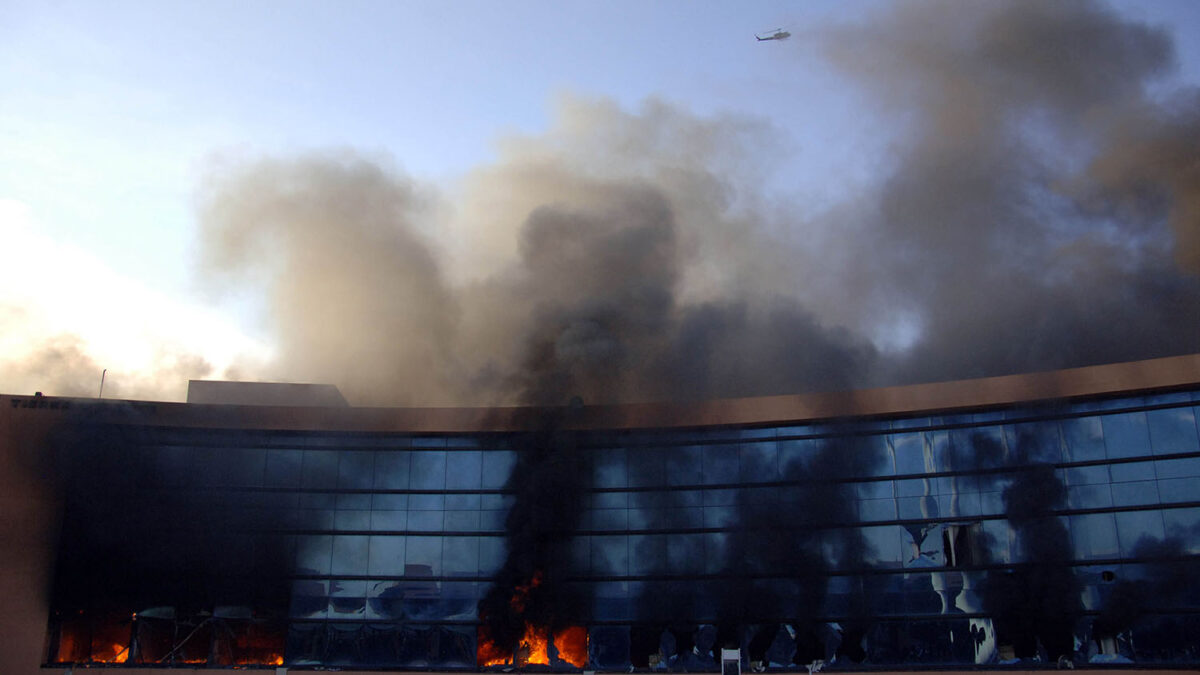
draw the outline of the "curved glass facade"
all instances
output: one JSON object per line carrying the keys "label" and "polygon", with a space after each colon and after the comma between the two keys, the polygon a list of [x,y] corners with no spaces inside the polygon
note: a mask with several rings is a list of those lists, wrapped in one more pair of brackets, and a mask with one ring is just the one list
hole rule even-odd
{"label": "curved glass facade", "polygon": [[[721,646],[741,648],[744,668],[795,670],[806,664],[904,666],[1004,664],[1019,659],[1194,664],[1200,657],[1200,452],[1194,391],[931,416],[912,416],[776,426],[557,432],[543,437],[509,433],[429,434],[222,430],[130,425],[91,425],[59,443],[60,461],[71,465],[47,662],[266,665],[473,670],[483,668],[717,670]],[[493,645],[491,598],[525,611],[526,598],[545,610],[546,654],[518,639],[514,648]]]}

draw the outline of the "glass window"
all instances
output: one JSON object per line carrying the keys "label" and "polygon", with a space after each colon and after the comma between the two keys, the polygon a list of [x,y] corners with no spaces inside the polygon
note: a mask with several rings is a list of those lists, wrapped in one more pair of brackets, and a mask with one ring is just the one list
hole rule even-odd
{"label": "glass window", "polygon": [[407,538],[405,546],[405,576],[442,576],[442,546],[441,537],[412,536]]}
{"label": "glass window", "polygon": [[479,538],[479,573],[483,575],[489,575],[497,573],[505,562],[507,552],[506,541],[503,537],[489,536]]}
{"label": "glass window", "polygon": [[1069,459],[1060,432],[1059,424],[1054,421],[1038,421],[1005,426],[1009,448],[1019,448],[1025,461],[1036,463],[1053,463]]}
{"label": "glass window", "polygon": [[666,547],[669,572],[673,574],[699,574],[704,572],[706,555],[705,548],[705,534],[678,534],[668,536]]}
{"label": "glass window", "polygon": [[1007,447],[1001,427],[972,428],[954,429],[949,431],[950,445],[949,449],[950,459],[950,471],[967,471],[1002,464],[1006,457]]}
{"label": "glass window", "polygon": [[294,618],[325,618],[328,610],[328,581],[298,580],[293,582],[289,615]]}
{"label": "glass window", "polygon": [[410,486],[414,489],[443,489],[446,485],[446,451],[422,451],[412,453],[411,460]]}
{"label": "glass window", "polygon": [[1165,531],[1168,536],[1182,540],[1186,552],[1193,554],[1200,553],[1200,508],[1184,508],[1182,509],[1168,509],[1161,512],[1164,522]]}
{"label": "glass window", "polygon": [[339,453],[338,476],[338,488],[354,488],[363,489],[372,487],[374,470],[374,453],[361,451],[344,451]]}
{"label": "glass window", "polygon": [[477,582],[459,581],[442,582],[442,609],[441,613],[444,618],[458,621],[475,619],[477,615],[478,595],[478,586]]}
{"label": "glass window", "polygon": [[376,494],[372,496],[372,510],[407,510],[408,506],[408,494]]}
{"label": "glass window", "polygon": [[486,488],[499,488],[504,487],[516,463],[516,453],[508,450],[494,450],[482,453],[482,466],[481,487]]}
{"label": "glass window", "polygon": [[404,563],[405,538],[401,536],[370,536],[369,542],[368,575],[399,575],[403,573]]}
{"label": "glass window", "polygon": [[719,573],[725,570],[733,561],[729,560],[730,534],[725,532],[700,534],[704,539],[704,573]]}
{"label": "glass window", "polygon": [[452,489],[479,489],[482,484],[482,453],[478,451],[460,451],[448,453],[446,457],[446,487]]}
{"label": "glass window", "polygon": [[666,468],[668,484],[672,486],[695,485],[701,485],[703,476],[703,449],[698,446],[680,446],[666,450]]}
{"label": "glass window", "polygon": [[938,497],[939,505],[942,514],[952,518],[967,517],[973,517],[981,515],[985,512],[982,499],[985,494],[991,499],[998,499],[1000,504],[988,503],[993,508],[997,507],[994,512],[1004,512],[1003,492],[980,493],[974,492],[967,492],[958,494],[943,494]]}
{"label": "glass window", "polygon": [[1089,485],[1073,486],[1068,488],[1068,507],[1074,509],[1108,508],[1114,506],[1109,485],[1102,484],[1100,485]]}
{"label": "glass window", "polygon": [[919,497],[936,493],[934,481],[930,479],[904,479],[895,481],[894,480],[897,497]]}
{"label": "glass window", "polygon": [[754,482],[773,481],[778,479],[778,452],[774,442],[762,442],[760,443],[748,443],[740,447],[739,470],[739,479],[744,482]]}
{"label": "glass window", "polygon": [[597,582],[592,585],[593,595],[594,617],[599,620],[605,620],[609,621],[627,619],[631,616],[628,583],[629,582],[620,581],[616,582]]}
{"label": "glass window", "polygon": [[329,450],[305,450],[303,454],[302,485],[309,488],[329,488],[336,487],[338,459],[338,452]]}
{"label": "glass window", "polygon": [[623,575],[628,574],[628,537],[622,535],[618,536],[591,536],[591,565],[593,573],[603,575]]}
{"label": "glass window", "polygon": [[331,535],[304,535],[297,537],[296,548],[296,564],[297,572],[301,574],[329,574],[333,543]]}
{"label": "glass window", "polygon": [[1144,412],[1139,411],[1102,416],[1102,423],[1107,456],[1111,458],[1138,457],[1151,455],[1146,417]]}
{"label": "glass window", "polygon": [[1071,536],[1076,558],[1084,560],[1103,558],[1113,558],[1118,556],[1118,542],[1113,513],[1102,513],[1073,516],[1070,517]]}
{"label": "glass window", "polygon": [[591,537],[587,536],[575,536],[569,538],[566,544],[566,555],[570,562],[569,566],[572,572],[579,574],[588,574],[591,568]]}
{"label": "glass window", "polygon": [[591,528],[598,530],[625,530],[628,526],[628,513],[627,509],[597,509],[588,511],[587,517],[590,518]]}
{"label": "glass window", "polygon": [[515,498],[511,495],[497,494],[483,494],[481,497],[481,508],[485,510],[506,510],[512,507]]}
{"label": "glass window", "polygon": [[444,529],[448,532],[475,532],[480,530],[480,511],[476,510],[446,510],[444,517]]}
{"label": "glass window", "polygon": [[1009,524],[1003,520],[987,520],[982,522],[982,528],[985,536],[979,541],[986,546],[991,560],[998,563],[1009,563],[1013,561],[1012,547],[1015,536]]}
{"label": "glass window", "polygon": [[630,630],[629,626],[595,626],[590,629],[588,639],[588,661],[589,667],[599,670],[612,671],[628,671],[631,666],[630,653],[631,647]]}
{"label": "glass window", "polygon": [[1154,454],[1164,454],[1194,452],[1200,451],[1200,441],[1198,441],[1195,417],[1191,408],[1169,409],[1146,411],[1152,447]]}
{"label": "glass window", "polygon": [[859,501],[859,516],[862,521],[869,521],[892,520],[896,519],[896,501],[893,499],[868,499]]}
{"label": "glass window", "polygon": [[1161,541],[1164,537],[1164,531],[1162,514],[1158,511],[1135,511],[1115,514],[1117,530],[1121,553],[1125,556],[1133,556],[1138,545],[1147,538],[1152,541]]}
{"label": "glass window", "polygon": [[1068,459],[1075,462],[1105,459],[1104,435],[1099,417],[1083,417],[1061,420],[1060,422]]}
{"label": "glass window", "polygon": [[665,452],[671,452],[653,448],[632,449],[628,454],[628,471],[629,487],[651,487],[666,485],[666,473]]}
{"label": "glass window", "polygon": [[711,506],[703,508],[703,527],[715,528],[730,527],[736,525],[738,521],[738,511],[735,507],[729,506]]}
{"label": "glass window", "polygon": [[295,487],[300,486],[303,452],[295,450],[267,450],[266,460],[265,485],[272,487]]}
{"label": "glass window", "polygon": [[343,531],[350,530],[366,530],[370,529],[370,520],[371,512],[368,510],[339,510],[335,512],[334,529]]}
{"label": "glass window", "polygon": [[593,486],[599,488],[618,488],[627,486],[626,458],[626,452],[624,448],[596,450],[592,453],[593,469]]}
{"label": "glass window", "polygon": [[299,496],[298,506],[302,509],[323,509],[332,511],[336,505],[336,495],[329,493],[301,493]]}
{"label": "glass window", "polygon": [[656,574],[665,572],[667,568],[667,539],[665,535],[631,535],[629,539],[630,557],[630,573],[635,575]]}
{"label": "glass window", "polygon": [[1102,465],[1070,468],[1066,469],[1066,474],[1067,482],[1071,485],[1101,484],[1110,482],[1109,467]]}
{"label": "glass window", "polygon": [[404,589],[400,582],[392,581],[372,581],[367,583],[367,618],[388,620],[401,618],[403,614],[402,602]]}
{"label": "glass window", "polygon": [[592,494],[592,507],[596,509],[607,509],[626,508],[629,503],[629,493],[623,492],[602,492]]}
{"label": "glass window", "polygon": [[1160,480],[1158,480],[1158,489],[1160,500],[1164,503],[1197,501],[1197,493],[1196,480],[1192,478]]}
{"label": "glass window", "polygon": [[447,494],[445,497],[445,508],[456,510],[467,510],[469,509],[478,510],[481,505],[481,499],[479,494]]}
{"label": "glass window", "polygon": [[443,538],[443,564],[446,576],[475,576],[479,568],[479,538],[471,536],[449,536]]}
{"label": "glass window", "polygon": [[508,510],[491,510],[485,509],[480,511],[480,531],[501,531],[505,529],[508,514]]}
{"label": "glass window", "polygon": [[893,485],[893,481],[873,481],[857,483],[857,488],[858,498],[863,500],[891,498],[894,496]]}
{"label": "glass window", "polygon": [[688,508],[674,508],[662,510],[666,521],[665,527],[685,529],[703,527],[704,516],[702,507],[690,507]]}
{"label": "glass window", "polygon": [[1154,462],[1129,462],[1131,463],[1113,464],[1109,466],[1112,483],[1152,480],[1156,477]]}
{"label": "glass window", "polygon": [[1136,482],[1113,484],[1111,488],[1113,503],[1116,507],[1155,504],[1159,502],[1158,490],[1156,481]]}
{"label": "glass window", "polygon": [[267,450],[255,448],[231,448],[221,452],[221,457],[216,467],[219,475],[219,483],[227,485],[250,486],[259,486],[263,484]]}
{"label": "glass window", "polygon": [[365,617],[367,582],[362,580],[334,580],[329,583],[329,618],[352,619]]}
{"label": "glass window", "polygon": [[927,444],[923,433],[905,433],[901,434],[893,434],[890,438],[894,453],[896,468],[896,473],[900,475],[925,473],[933,469],[932,447]]}
{"label": "glass window", "polygon": [[1190,458],[1185,458],[1166,460],[1159,460],[1155,462],[1155,469],[1158,478],[1182,478],[1200,476],[1200,457],[1194,457]]}
{"label": "glass window", "polygon": [[386,489],[409,489],[410,453],[406,451],[377,451],[374,466],[374,487]]}
{"label": "glass window", "polygon": [[736,505],[739,500],[740,489],[711,489],[702,492],[703,498],[703,504],[706,506],[729,506]]}
{"label": "glass window", "polygon": [[407,511],[391,511],[375,510],[371,512],[371,529],[374,531],[403,531],[407,529]]}
{"label": "glass window", "polygon": [[936,518],[941,514],[936,497],[930,497],[912,497],[900,498],[896,499],[898,518],[905,520],[912,520]]}
{"label": "glass window", "polygon": [[413,494],[409,496],[409,511],[423,511],[442,510],[445,506],[445,495],[441,494]]}
{"label": "glass window", "polygon": [[336,496],[336,509],[341,510],[370,510],[372,501],[372,495],[364,493],[361,494],[356,493],[352,494],[340,494]]}
{"label": "glass window", "polygon": [[410,531],[429,532],[441,531],[443,529],[444,515],[444,511],[415,511],[409,510],[407,520],[407,528]]}
{"label": "glass window", "polygon": [[339,535],[333,537],[331,574],[348,574],[353,575],[366,574],[368,565],[368,547],[369,537],[357,535]]}
{"label": "glass window", "polygon": [[[905,531],[903,527],[894,526],[866,527],[858,529],[866,545],[863,563],[878,565],[887,567],[898,566],[902,563],[906,549],[905,541]],[[856,566],[860,562],[852,560],[838,561],[841,566],[850,567]],[[855,536],[848,533],[843,536]]]}

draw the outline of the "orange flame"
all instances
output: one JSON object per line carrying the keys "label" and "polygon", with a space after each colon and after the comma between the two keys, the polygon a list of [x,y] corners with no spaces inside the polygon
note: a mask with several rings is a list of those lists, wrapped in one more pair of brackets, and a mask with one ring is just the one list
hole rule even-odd
{"label": "orange flame", "polygon": [[[477,662],[480,667],[514,665],[519,668],[529,665],[551,665],[551,645],[557,652],[557,659],[582,669],[587,662],[587,633],[585,628],[578,626],[568,627],[550,636],[549,628],[526,623],[524,632],[518,643],[514,654],[500,648],[488,635],[486,625],[480,626],[478,634]],[[537,570],[526,584],[517,585],[509,602],[515,614],[522,614],[525,610],[531,591],[542,583],[542,573]]]}
{"label": "orange flame", "polygon": [[551,635],[547,628],[526,624],[524,633],[520,639],[515,654],[506,651],[498,647],[488,636],[484,627],[480,626],[477,663],[482,667],[514,665],[520,668],[530,665],[551,665],[551,646],[556,651],[558,659],[577,668],[583,668],[587,661],[587,630],[581,626],[568,627]]}
{"label": "orange flame", "polygon": [[572,626],[564,629],[554,635],[554,644],[558,651],[558,655],[560,659],[578,668],[584,668],[587,662],[588,644],[588,637],[586,629],[581,626]]}
{"label": "orange flame", "polygon": [[129,657],[129,649],[123,644],[114,642],[107,648],[98,646],[93,648],[92,661],[98,663],[108,663],[121,664],[126,663]]}

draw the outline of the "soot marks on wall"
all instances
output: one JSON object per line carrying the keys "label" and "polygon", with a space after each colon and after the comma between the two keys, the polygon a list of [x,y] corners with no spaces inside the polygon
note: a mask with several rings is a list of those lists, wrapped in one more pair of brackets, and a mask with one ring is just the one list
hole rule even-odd
{"label": "soot marks on wall", "polygon": [[279,510],[249,508],[232,493],[215,489],[232,473],[262,478],[265,451],[242,452],[204,442],[206,431],[189,431],[188,440],[168,443],[132,411],[117,423],[101,423],[83,416],[65,427],[54,439],[54,459],[64,511],[52,602],[55,611],[101,610],[131,613],[168,605],[181,613],[213,610],[215,606],[243,606],[264,614],[285,614],[289,604],[293,554],[288,538],[257,535],[261,530],[282,529],[283,523],[270,521]]}
{"label": "soot marks on wall", "polygon": [[578,447],[578,433],[562,428],[570,409],[530,412],[536,431],[515,435],[513,442],[517,451],[517,460],[505,488],[513,493],[513,504],[505,522],[507,556],[488,593],[478,604],[482,625],[481,639],[493,643],[498,656],[511,655],[530,627],[554,632],[583,623],[590,614],[587,603],[567,581],[573,572],[570,547],[571,535],[578,527],[585,506],[584,497],[590,484],[590,464]]}
{"label": "soot marks on wall", "polygon": [[985,474],[979,479],[983,485],[991,487],[1002,485],[1002,499],[1008,523],[1015,535],[1019,562],[1010,569],[990,572],[981,590],[984,608],[995,620],[998,643],[1011,645],[1017,658],[1035,658],[1042,649],[1051,661],[1074,655],[1074,627],[1081,614],[1080,587],[1072,566],[1073,556],[1068,531],[1055,511],[1066,506],[1067,488],[1050,463],[1061,457],[1056,436],[1049,438],[1020,430],[1007,443],[993,435],[977,433],[972,435],[970,446],[977,455],[981,469],[999,465],[1013,468],[1011,472]]}

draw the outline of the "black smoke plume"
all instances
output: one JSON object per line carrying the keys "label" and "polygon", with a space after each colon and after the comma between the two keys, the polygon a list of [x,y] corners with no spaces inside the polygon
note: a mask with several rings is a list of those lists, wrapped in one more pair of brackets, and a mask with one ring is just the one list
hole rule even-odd
{"label": "black smoke plume", "polygon": [[990,436],[975,434],[971,438],[984,467],[994,466],[1000,457],[1007,454],[1005,464],[1014,467],[1014,471],[998,476],[1007,481],[1001,495],[1008,523],[1016,535],[1021,563],[1010,569],[990,572],[982,588],[984,609],[996,620],[997,642],[1011,644],[1018,658],[1036,658],[1042,648],[1051,662],[1063,657],[1071,659],[1075,656],[1074,639],[1075,625],[1082,612],[1079,583],[1072,566],[1073,556],[1069,534],[1055,512],[1066,505],[1067,488],[1049,463],[1056,459],[1057,446],[1043,434],[1019,433],[1008,454]]}
{"label": "black smoke plume", "polygon": [[513,503],[505,522],[507,557],[487,594],[479,603],[479,614],[482,625],[480,638],[493,644],[493,657],[511,657],[521,638],[529,627],[555,632],[580,623],[588,616],[586,599],[578,596],[566,580],[573,572],[570,547],[572,534],[577,530],[585,503],[583,497],[591,477],[590,465],[577,446],[577,432],[563,429],[563,417],[571,410],[559,409],[540,414],[530,413],[528,421],[536,430],[516,437],[517,461],[505,488],[512,492]]}

